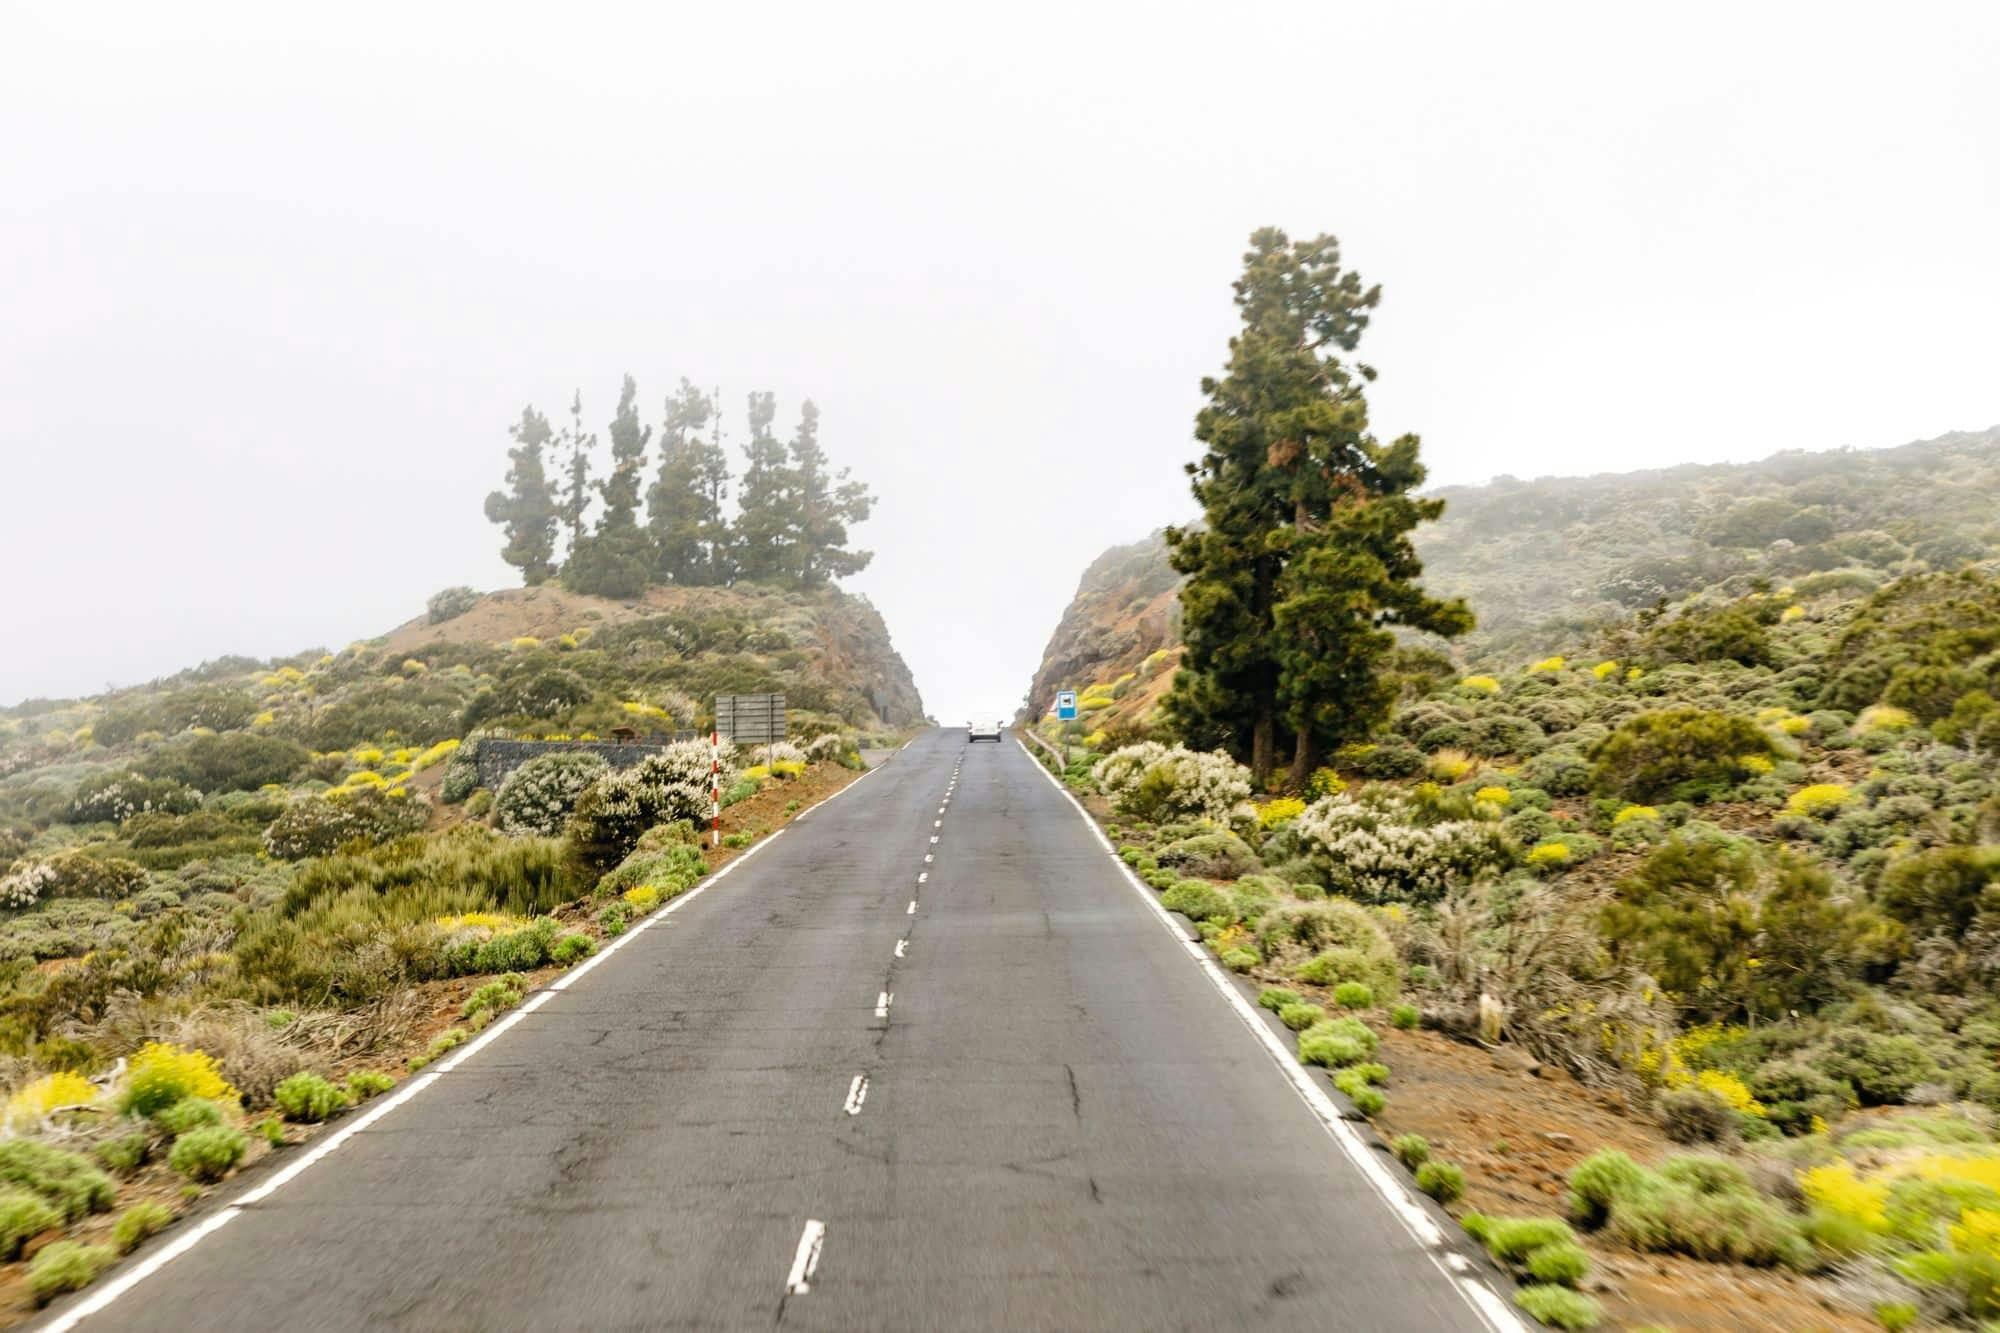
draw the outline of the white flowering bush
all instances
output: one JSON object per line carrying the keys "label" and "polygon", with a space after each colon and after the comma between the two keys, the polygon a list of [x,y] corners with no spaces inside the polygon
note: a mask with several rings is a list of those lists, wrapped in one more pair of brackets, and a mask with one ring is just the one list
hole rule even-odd
{"label": "white flowering bush", "polygon": [[423,828],[428,820],[430,805],[419,795],[387,795],[372,787],[339,788],[322,795],[303,796],[292,801],[271,825],[264,835],[264,846],[271,856],[284,860],[298,860],[330,854],[351,841],[379,844]]}
{"label": "white flowering bush", "polygon": [[836,732],[828,732],[810,741],[804,748],[805,757],[813,761],[836,761],[851,748],[845,737]]}
{"label": "white flowering bush", "polygon": [[1302,848],[1326,871],[1331,891],[1364,902],[1433,902],[1442,898],[1452,885],[1477,879],[1512,865],[1515,851],[1500,829],[1492,822],[1469,820],[1417,825],[1396,807],[1364,803],[1341,794],[1314,803],[1296,818],[1292,829]]}
{"label": "white flowering bush", "polygon": [[610,771],[608,763],[601,756],[586,752],[553,752],[530,759],[506,778],[495,796],[494,809],[500,829],[514,836],[560,836],[581,794]]}
{"label": "white flowering bush", "polygon": [[1143,741],[1115,751],[1098,764],[1095,775],[1100,788],[1122,812],[1150,820],[1201,818],[1227,822],[1237,806],[1247,801],[1252,791],[1249,771],[1223,753],[1195,751]]}
{"label": "white flowering bush", "polygon": [[[711,747],[704,741],[678,742],[626,770],[606,775],[588,788],[577,801],[566,832],[575,860],[601,875],[622,863],[648,829],[677,820],[706,821],[711,809]],[[732,747],[721,748],[719,783],[725,791],[738,777],[736,754]]]}
{"label": "white flowering bush", "polygon": [[0,881],[0,907],[15,909],[33,906],[54,886],[58,878],[57,869],[45,861],[25,861],[18,865]]}
{"label": "white flowering bush", "polygon": [[71,823],[123,822],[136,814],[155,811],[176,815],[190,813],[201,804],[200,794],[179,782],[169,779],[153,779],[129,772],[95,774],[80,783],[72,799],[68,814]]}

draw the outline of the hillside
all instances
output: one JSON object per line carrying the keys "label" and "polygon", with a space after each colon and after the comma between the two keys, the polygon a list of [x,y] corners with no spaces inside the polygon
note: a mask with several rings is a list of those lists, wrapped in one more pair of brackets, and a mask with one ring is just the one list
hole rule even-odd
{"label": "hillside", "polygon": [[[1765,585],[1867,592],[1906,572],[1956,568],[2000,551],[2000,427],[1876,451],[1788,452],[1751,464],[1700,465],[1577,478],[1499,479],[1485,486],[1441,488],[1445,517],[1416,534],[1429,590],[1467,598],[1479,622],[1452,650],[1464,665],[1503,668],[1584,643],[1632,611],[1704,591],[1732,595]],[[1047,711],[1057,688],[1109,687],[1152,653],[1175,646],[1175,581],[1160,534],[1109,551],[1090,566],[1044,654],[1026,702],[1032,716]],[[1120,726],[1142,718],[1164,685],[1132,695],[1130,682],[1099,709],[1098,725]]]}

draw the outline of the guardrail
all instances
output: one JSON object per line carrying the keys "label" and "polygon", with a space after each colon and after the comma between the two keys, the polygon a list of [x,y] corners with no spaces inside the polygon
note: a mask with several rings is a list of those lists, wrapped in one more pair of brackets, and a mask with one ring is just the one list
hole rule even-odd
{"label": "guardrail", "polygon": [[1066,770],[1068,761],[1066,754],[1035,733],[1032,727],[1024,726],[1016,729],[1018,733],[1042,749],[1055,763],[1055,771],[1059,777]]}

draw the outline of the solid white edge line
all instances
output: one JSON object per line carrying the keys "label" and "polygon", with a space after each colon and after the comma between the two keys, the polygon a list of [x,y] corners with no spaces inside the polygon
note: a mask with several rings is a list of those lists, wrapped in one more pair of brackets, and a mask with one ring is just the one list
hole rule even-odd
{"label": "solid white edge line", "polygon": [[1157,897],[1117,855],[1117,851],[1081,802],[1054,777],[1018,737],[1017,743],[1034,768],[1067,800],[1124,878],[1160,924],[1169,931],[1264,1048],[1276,1066],[1328,1134],[1420,1246],[1426,1256],[1480,1318],[1499,1333],[1527,1333],[1528,1327],[1481,1277],[1458,1274],[1447,1261],[1446,1236],[1399,1178],[1394,1177],[1344,1117],[1293,1051],[1288,1051],[1200,941],[1189,941]]}
{"label": "solid white edge line", "polygon": [[794,1295],[806,1294],[810,1289],[809,1282],[818,1264],[826,1232],[826,1224],[816,1219],[808,1219],[805,1224],[787,1281],[787,1293]]}
{"label": "solid white edge line", "polygon": [[[238,1215],[247,1206],[263,1200],[473,1056],[548,1001],[553,994],[566,989],[642,933],[698,897],[783,834],[781,828],[667,904],[649,914],[587,960],[567,972],[451,1055],[449,1059],[404,1082],[397,1090],[313,1145],[300,1157],[155,1252],[140,1259],[42,1327],[50,1333],[64,1333],[97,1314]],[[810,807],[815,810],[845,795],[879,770],[878,766]]]}

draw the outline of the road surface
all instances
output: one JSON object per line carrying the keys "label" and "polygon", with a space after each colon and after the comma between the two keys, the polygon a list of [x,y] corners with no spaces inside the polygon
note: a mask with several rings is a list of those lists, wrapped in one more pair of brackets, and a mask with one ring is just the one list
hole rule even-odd
{"label": "road surface", "polygon": [[1328,1127],[1246,1014],[1127,878],[1090,825],[1017,743],[966,745],[963,731],[933,731],[706,886],[468,1056],[378,1115],[287,1179],[252,1176],[251,1201],[165,1236],[51,1316],[88,1329],[585,1329],[1286,1328],[1431,1331],[1508,1327],[1505,1305],[1467,1265],[1416,1204],[1392,1207],[1351,1128]]}

